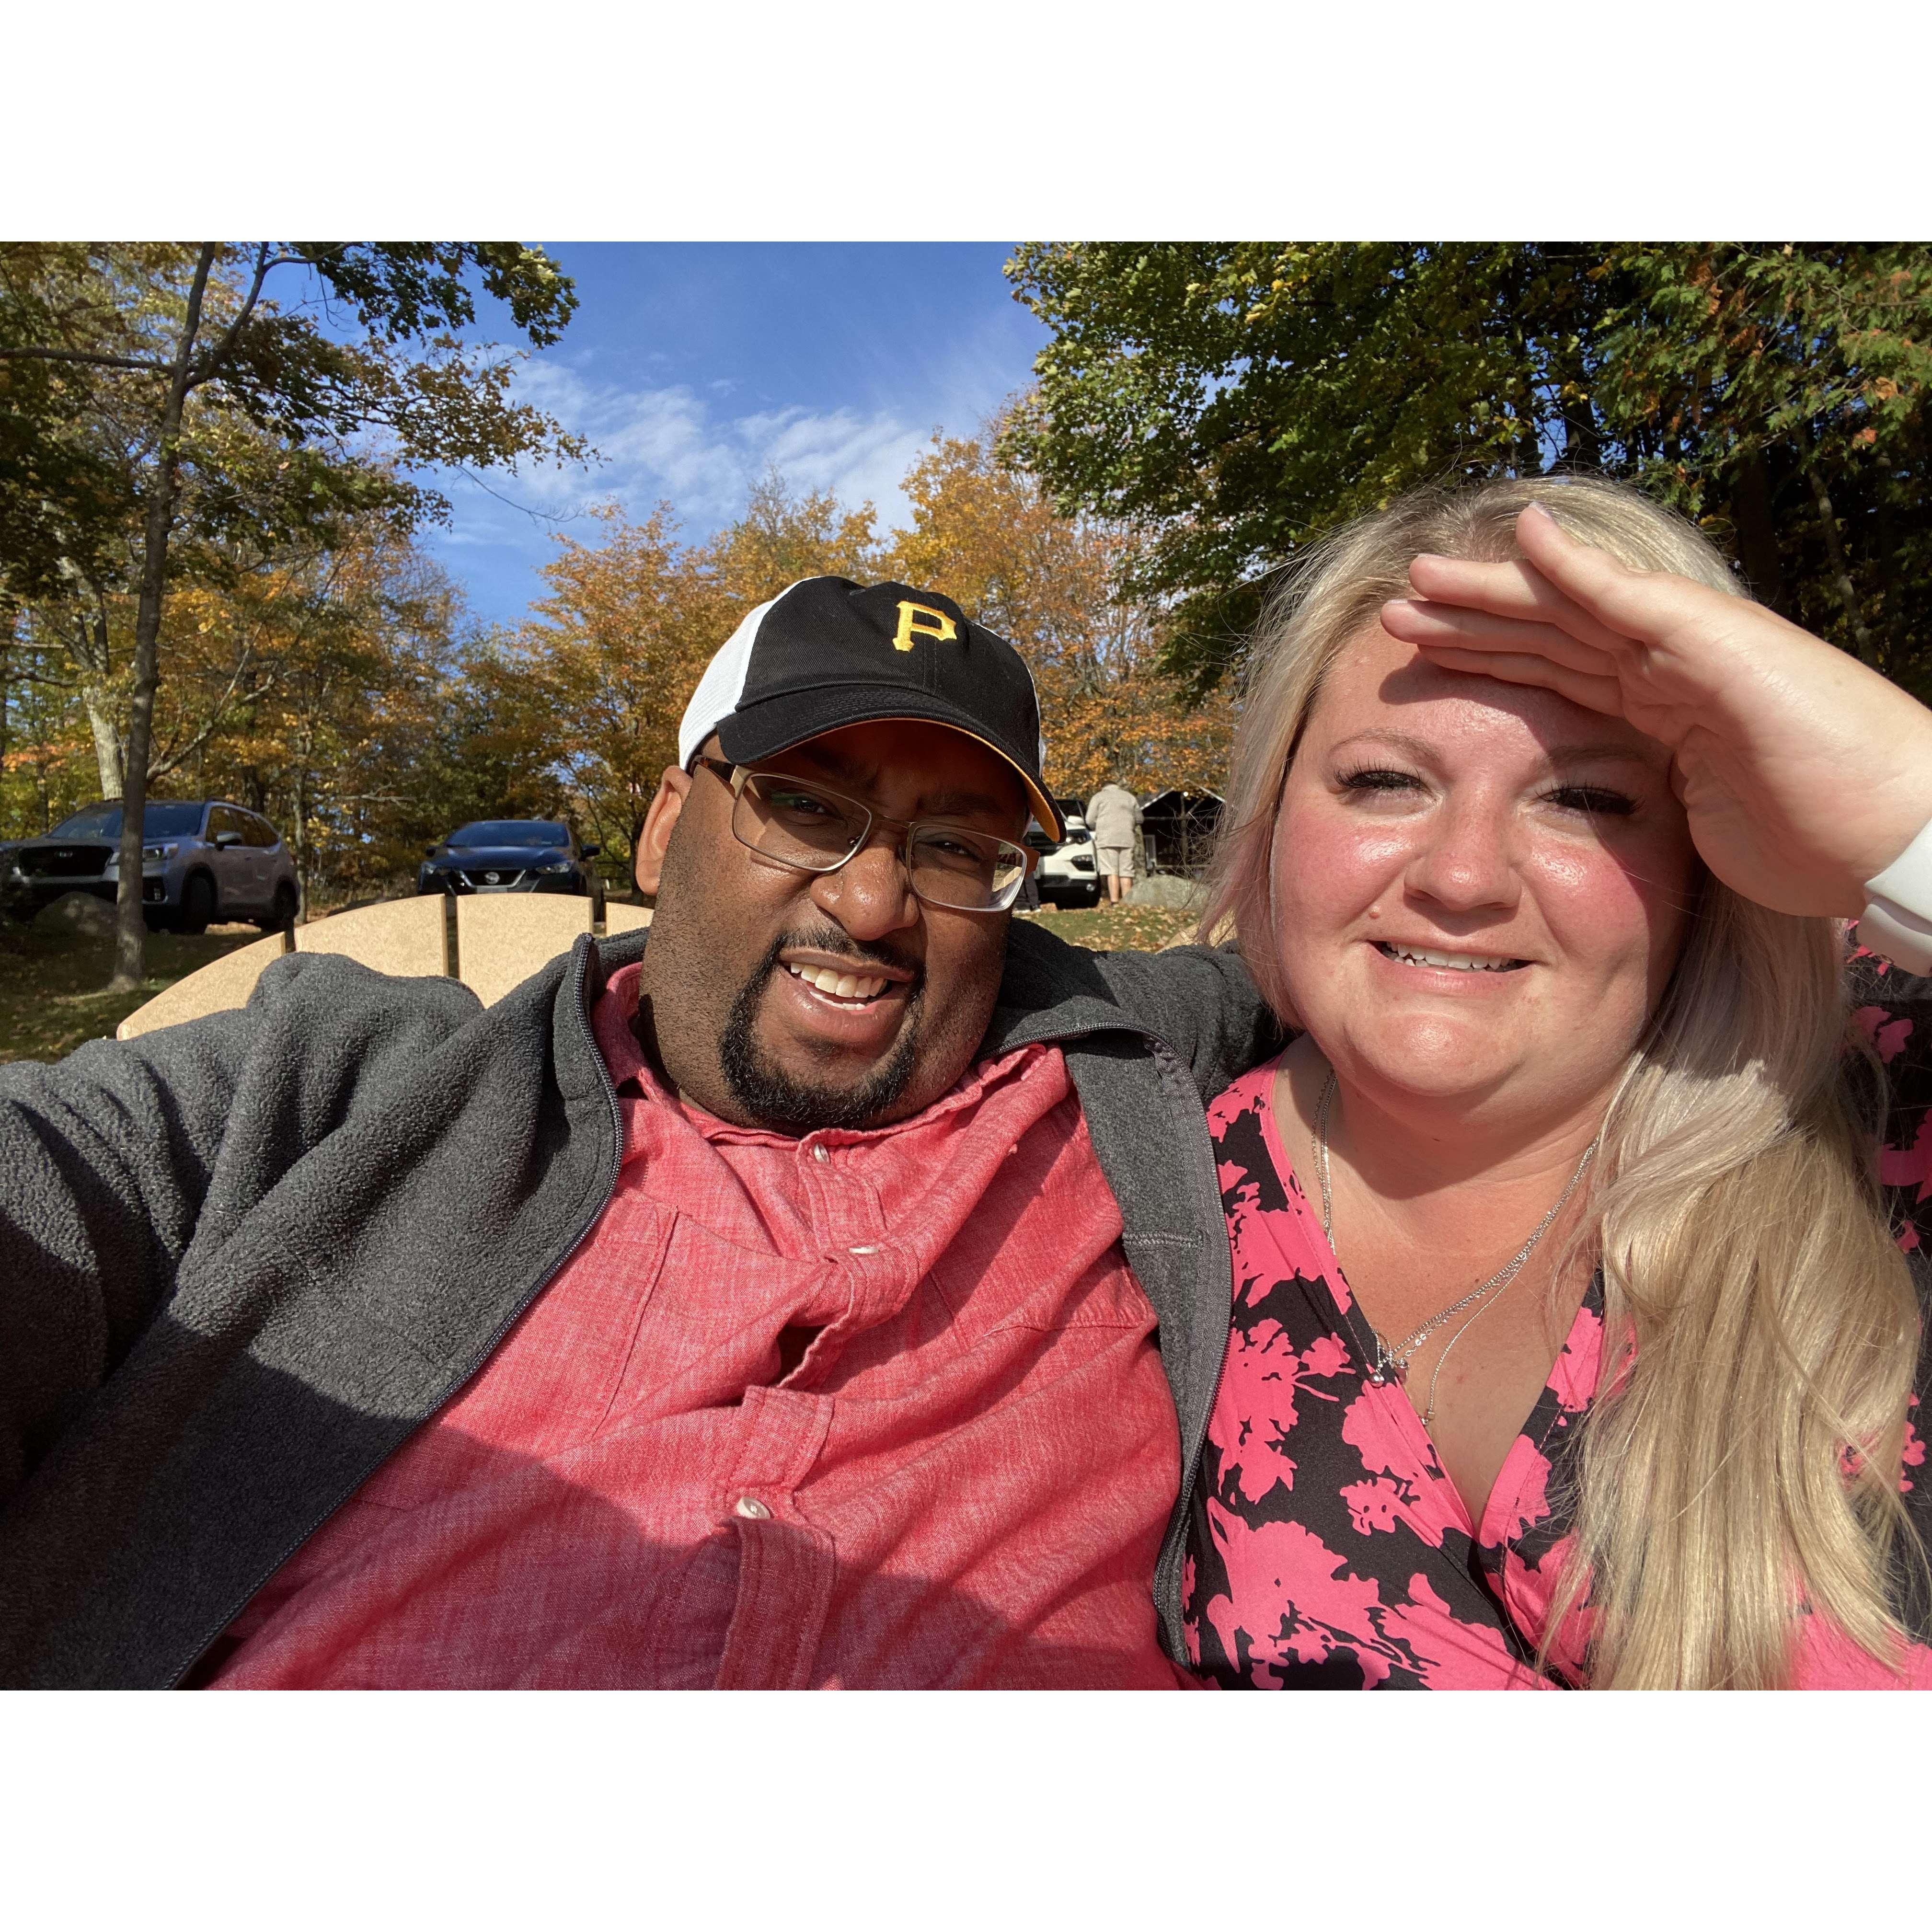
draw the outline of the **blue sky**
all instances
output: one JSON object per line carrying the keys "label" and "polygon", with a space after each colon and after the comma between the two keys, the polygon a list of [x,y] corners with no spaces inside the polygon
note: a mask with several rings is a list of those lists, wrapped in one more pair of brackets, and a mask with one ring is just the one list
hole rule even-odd
{"label": "blue sky", "polygon": [[775,463],[794,489],[830,488],[850,507],[871,499],[886,528],[905,520],[898,482],[936,428],[970,434],[1012,393],[1026,386],[1047,332],[1012,297],[1001,271],[1011,244],[550,244],[544,245],[577,284],[580,308],[556,347],[532,354],[518,375],[518,392],[594,443],[606,460],[590,469],[484,473],[481,486],[458,475],[438,479],[452,505],[451,526],[425,532],[424,542],[464,589],[472,615],[483,622],[516,622],[543,588],[536,571],[553,552],[552,530],[592,538],[586,506],[613,500],[640,518],[662,498],[673,503],[688,540],[699,540],[740,514],[748,484]]}

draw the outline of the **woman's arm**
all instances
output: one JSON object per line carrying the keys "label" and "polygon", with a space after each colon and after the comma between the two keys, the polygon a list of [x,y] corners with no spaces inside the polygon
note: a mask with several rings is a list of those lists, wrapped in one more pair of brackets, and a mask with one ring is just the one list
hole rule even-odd
{"label": "woman's arm", "polygon": [[1932,821],[1932,712],[1870,668],[1754,602],[1670,574],[1640,572],[1566,535],[1547,511],[1533,505],[1519,516],[1516,534],[1526,562],[1482,563],[1424,555],[1410,570],[1416,596],[1384,606],[1384,627],[1445,667],[1554,689],[1583,707],[1623,718],[1671,748],[1672,780],[1700,856],[1725,884],[1762,904],[1790,914],[1857,916],[1871,896],[1866,889]]}

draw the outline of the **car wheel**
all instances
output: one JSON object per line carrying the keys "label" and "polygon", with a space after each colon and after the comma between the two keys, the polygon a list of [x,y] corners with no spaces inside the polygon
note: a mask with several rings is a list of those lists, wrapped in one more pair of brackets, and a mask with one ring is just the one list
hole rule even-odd
{"label": "car wheel", "polygon": [[299,904],[295,888],[285,880],[277,885],[269,912],[265,918],[256,922],[264,933],[284,932],[292,928]]}
{"label": "car wheel", "polygon": [[217,911],[217,897],[213,880],[205,874],[194,874],[184,883],[175,922],[176,931],[184,935],[198,935],[204,933]]}

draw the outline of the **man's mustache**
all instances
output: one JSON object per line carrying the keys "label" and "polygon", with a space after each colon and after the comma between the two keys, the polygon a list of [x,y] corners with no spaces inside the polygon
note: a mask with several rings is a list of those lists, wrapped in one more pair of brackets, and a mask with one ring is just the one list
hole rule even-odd
{"label": "man's mustache", "polygon": [[778,967],[781,954],[790,949],[818,952],[852,962],[856,967],[878,967],[893,973],[909,974],[908,997],[916,997],[922,989],[925,969],[920,958],[893,946],[878,944],[862,947],[838,926],[829,924],[824,927],[781,934],[770,947],[751,983],[759,986]]}

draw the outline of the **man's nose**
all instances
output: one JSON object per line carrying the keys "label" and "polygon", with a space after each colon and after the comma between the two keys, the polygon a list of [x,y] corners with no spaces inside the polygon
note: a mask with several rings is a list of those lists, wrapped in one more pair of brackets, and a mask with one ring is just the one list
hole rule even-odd
{"label": "man's nose", "polygon": [[1404,876],[1406,886],[1448,910],[1460,913],[1514,910],[1522,890],[1512,827],[1506,809],[1480,800],[1451,800],[1430,817]]}
{"label": "man's nose", "polygon": [[864,846],[835,872],[817,875],[810,895],[817,905],[835,920],[855,940],[866,941],[916,924],[921,914],[900,855],[900,838],[880,826]]}

